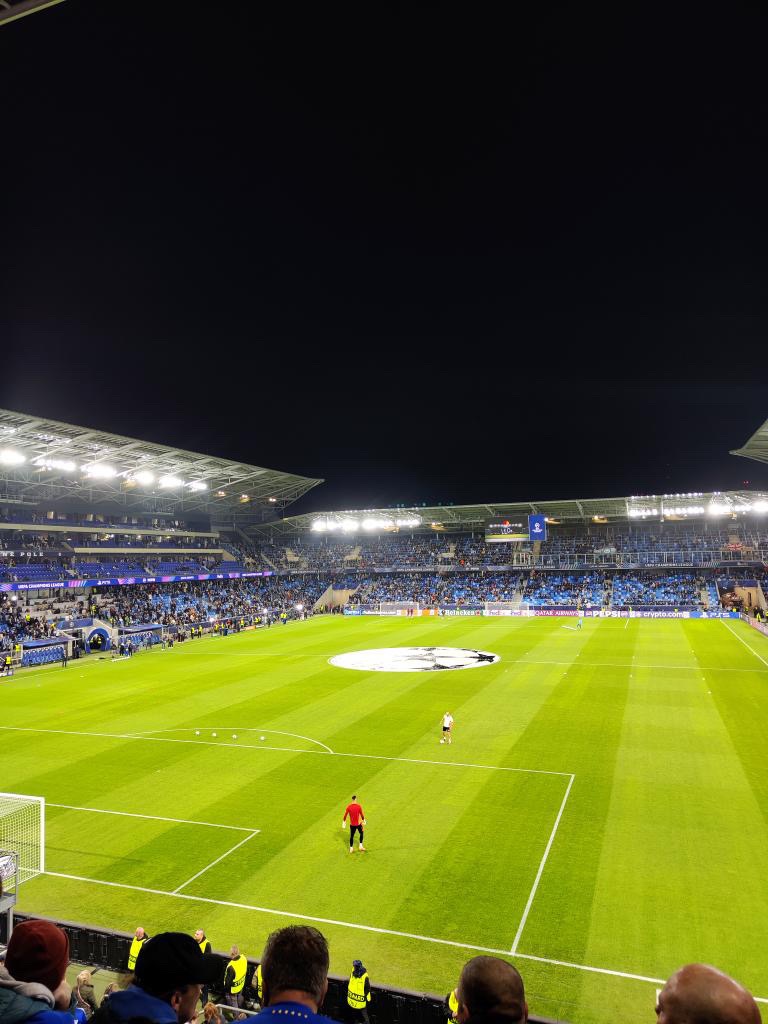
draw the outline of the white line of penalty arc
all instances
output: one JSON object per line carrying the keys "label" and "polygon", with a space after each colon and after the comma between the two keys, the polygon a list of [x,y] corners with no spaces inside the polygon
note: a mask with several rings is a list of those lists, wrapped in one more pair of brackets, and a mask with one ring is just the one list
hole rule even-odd
{"label": "white line of penalty arc", "polygon": [[450,761],[442,761],[360,753],[319,750],[308,750],[251,744],[213,741],[194,739],[179,739],[164,737],[141,735],[133,733],[117,734],[68,730],[40,729],[24,727],[0,726],[0,730],[27,733],[61,735],[168,743],[202,745],[240,749],[248,749],[316,755],[323,757],[343,757],[452,767],[456,767],[529,774],[539,774],[555,776],[570,779],[574,777],[573,773],[550,770],[522,768]]}
{"label": "white line of penalty arc", "polygon": [[[197,896],[180,892],[172,892],[101,880],[63,873],[46,871],[47,876],[140,892],[151,895],[162,896],[249,911],[329,925],[333,925],[400,938],[404,938],[439,945],[508,958],[518,959],[656,985],[663,985],[666,980],[633,973],[580,964],[518,952],[511,954],[509,950],[444,939],[310,915],[298,914],[270,908]],[[759,1002],[768,1003],[768,999],[757,998]]]}

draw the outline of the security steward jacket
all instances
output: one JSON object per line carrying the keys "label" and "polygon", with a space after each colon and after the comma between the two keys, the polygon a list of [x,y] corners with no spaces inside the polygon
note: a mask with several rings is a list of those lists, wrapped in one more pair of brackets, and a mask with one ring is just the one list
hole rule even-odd
{"label": "security steward jacket", "polygon": [[247,959],[242,953],[238,958],[229,961],[225,970],[224,985],[225,991],[233,995],[239,994],[244,989],[247,970]]}
{"label": "security steward jacket", "polygon": [[366,972],[357,977],[353,969],[348,984],[347,1000],[350,1007],[361,1011],[371,999],[369,976]]}
{"label": "security steward jacket", "polygon": [[145,934],[143,938],[138,940],[134,935],[129,952],[127,965],[128,971],[135,971],[136,961],[138,956],[144,943],[149,939],[149,936]]}

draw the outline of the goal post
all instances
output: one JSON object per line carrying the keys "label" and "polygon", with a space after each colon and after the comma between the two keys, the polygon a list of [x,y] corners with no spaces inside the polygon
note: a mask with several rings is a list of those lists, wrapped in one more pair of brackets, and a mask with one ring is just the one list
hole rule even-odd
{"label": "goal post", "polygon": [[18,877],[20,883],[28,880],[45,871],[45,799],[40,797],[0,792],[0,849],[18,855]]}
{"label": "goal post", "polygon": [[412,602],[406,601],[404,602],[380,602],[379,607],[379,614],[389,616],[403,616],[411,614],[418,615],[420,606],[418,602]]}
{"label": "goal post", "polygon": [[487,616],[511,616],[516,612],[522,610],[522,607],[519,601],[492,601],[484,602],[484,607],[483,614]]}

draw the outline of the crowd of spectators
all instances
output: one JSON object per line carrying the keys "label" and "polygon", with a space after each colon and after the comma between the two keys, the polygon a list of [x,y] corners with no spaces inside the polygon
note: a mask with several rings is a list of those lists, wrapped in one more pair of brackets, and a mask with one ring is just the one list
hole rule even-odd
{"label": "crowd of spectators", "polygon": [[604,574],[596,572],[584,573],[565,573],[543,572],[533,570],[525,583],[523,594],[524,603],[531,606],[566,606],[599,607],[604,604]]}
{"label": "crowd of spectators", "polygon": [[16,644],[29,640],[45,639],[56,635],[57,630],[52,618],[48,617],[45,613],[34,613],[19,602],[3,599],[5,595],[0,595],[0,650],[9,650]]}
{"label": "crowd of spectators", "polygon": [[703,578],[692,573],[676,573],[654,574],[625,573],[614,575],[611,603],[615,608],[655,606],[699,608],[705,605],[702,590],[705,582]]}
{"label": "crowd of spectators", "polygon": [[[137,551],[122,560],[136,562],[148,573],[173,574],[273,569],[290,572],[384,571],[388,569],[421,569],[428,571],[447,568],[463,570],[526,566],[565,570],[607,567],[706,566],[759,557],[761,549],[768,550],[768,535],[741,520],[728,527],[708,522],[601,524],[550,527],[548,538],[540,547],[526,543],[486,543],[483,533],[402,533],[381,535],[305,535],[257,543],[229,534],[211,538],[182,536],[185,523],[169,524],[164,534],[120,534],[118,524],[90,522],[93,534],[32,534],[22,531],[0,536],[0,576],[22,582],[78,576],[80,561],[72,549],[122,547]],[[102,561],[92,555],[86,560],[94,565]],[[185,555],[174,557],[170,552],[182,549]],[[142,527],[139,522],[131,522],[131,529]],[[3,549],[13,554],[2,559]],[[146,557],[139,556],[138,549],[146,550]],[[104,566],[112,560],[105,554]]]}
{"label": "crowd of spectators", "polygon": [[481,604],[487,601],[513,601],[519,595],[520,575],[516,573],[500,573],[481,572],[473,574],[463,573],[399,573],[360,578],[358,588],[349,600],[354,604],[372,605],[382,602],[417,603],[422,606],[445,604]]}
{"label": "crowd of spectators", "polygon": [[[272,932],[256,965],[233,944],[224,974],[201,928],[193,935],[166,931],[151,937],[138,928],[121,983],[111,984],[97,1005],[90,971],[81,971],[73,987],[65,980],[70,959],[68,934],[51,921],[30,920],[16,925],[0,966],[0,1020],[15,1024],[135,1024],[223,1024],[223,1020],[246,1020],[245,1005],[265,1024],[288,1017],[315,1024],[342,1019],[347,1024],[369,1024],[378,997],[362,961],[354,960],[345,993],[329,991],[330,950],[325,936],[313,926],[293,925]],[[761,1024],[757,1002],[747,989],[715,967],[689,963],[677,970],[657,992],[655,1012],[659,1024]],[[509,959],[481,954],[465,962],[457,978],[451,978],[443,1006],[446,1019],[453,1024],[527,1024],[529,1010],[523,977]],[[223,1013],[211,999],[219,997],[227,1005]],[[321,1010],[333,1013],[333,1017],[321,1016]]]}
{"label": "crowd of spectators", "polygon": [[283,612],[293,618],[297,611],[309,612],[327,587],[329,581],[310,576],[272,576],[249,579],[200,581],[165,584],[145,584],[109,589],[96,588],[94,594],[99,613],[112,624],[122,626],[149,624],[183,627],[215,620],[250,618],[266,609],[275,618]]}

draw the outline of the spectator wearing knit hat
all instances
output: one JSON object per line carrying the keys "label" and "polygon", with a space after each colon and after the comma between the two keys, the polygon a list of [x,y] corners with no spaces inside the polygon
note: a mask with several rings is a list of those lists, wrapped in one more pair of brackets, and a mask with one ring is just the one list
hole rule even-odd
{"label": "spectator wearing knit hat", "polygon": [[72,991],[65,978],[69,960],[69,939],[64,931],[48,921],[32,920],[17,925],[14,929],[7,948],[4,965],[0,963],[0,1020],[5,1024],[72,1024],[73,1020],[85,1022],[85,1015],[72,1007]]}

